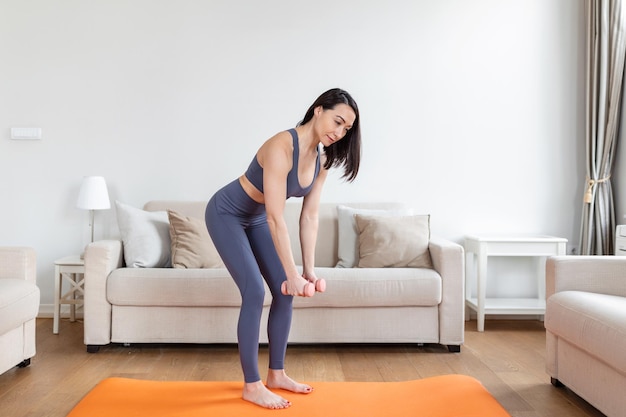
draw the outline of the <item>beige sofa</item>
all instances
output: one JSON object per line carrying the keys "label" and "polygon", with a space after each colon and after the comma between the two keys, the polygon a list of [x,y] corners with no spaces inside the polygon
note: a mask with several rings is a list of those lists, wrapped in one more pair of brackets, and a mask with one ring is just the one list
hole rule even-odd
{"label": "beige sofa", "polygon": [[608,416],[624,416],[626,408],[626,316],[626,257],[600,256],[562,256],[549,258],[546,265],[547,299],[545,322],[547,333],[546,368],[554,386],[566,386]]}
{"label": "beige sofa", "polygon": [[36,254],[32,248],[18,247],[0,247],[0,374],[16,366],[24,367],[29,365],[32,357],[36,354],[36,330],[35,321],[39,310],[40,298],[40,291],[36,284]]}
{"label": "beige sofa", "polygon": [[[335,268],[338,261],[338,217],[336,204],[323,203],[320,208],[318,244],[316,250],[316,273],[327,280],[327,291],[308,298],[295,298],[290,343],[430,343],[446,345],[450,351],[459,352],[464,339],[464,255],[462,245],[432,236],[428,245],[433,268]],[[227,270],[222,268],[189,269],[167,268],[128,268],[124,266],[123,243],[117,239],[90,243],[85,252],[86,275],[85,284],[84,341],[89,352],[97,352],[100,346],[112,343],[236,343],[236,325],[239,312],[240,295]],[[204,219],[205,202],[156,202],[148,202],[144,208],[150,212],[171,209],[190,217]],[[285,216],[291,235],[294,256],[297,263],[301,262],[298,233],[299,203],[287,202]],[[398,204],[360,204],[351,206],[363,209],[398,209]],[[267,289],[262,326],[264,330],[271,297]],[[262,342],[268,342],[262,330]]]}

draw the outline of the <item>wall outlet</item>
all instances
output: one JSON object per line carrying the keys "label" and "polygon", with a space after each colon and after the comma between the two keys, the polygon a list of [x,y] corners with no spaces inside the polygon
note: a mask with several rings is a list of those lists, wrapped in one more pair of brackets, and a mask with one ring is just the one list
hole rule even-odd
{"label": "wall outlet", "polygon": [[11,139],[18,140],[37,140],[42,139],[42,128],[11,128]]}

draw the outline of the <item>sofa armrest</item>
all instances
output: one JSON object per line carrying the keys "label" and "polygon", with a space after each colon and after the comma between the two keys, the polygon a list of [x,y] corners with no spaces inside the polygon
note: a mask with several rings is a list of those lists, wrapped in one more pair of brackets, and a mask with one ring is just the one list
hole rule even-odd
{"label": "sofa armrest", "polygon": [[105,345],[111,342],[111,306],[107,299],[106,292],[106,285],[109,274],[123,265],[123,249],[122,242],[118,240],[105,240],[94,242],[88,245],[85,252],[84,318],[84,344],[89,345]]}
{"label": "sofa armrest", "polygon": [[464,325],[465,303],[464,299],[465,289],[465,258],[463,246],[440,237],[430,237],[429,249],[434,269],[438,272],[442,279],[442,298],[439,310],[440,343],[448,345],[461,345],[464,340]]}
{"label": "sofa armrest", "polygon": [[24,247],[0,247],[0,279],[22,279],[36,284],[36,254],[34,248]]}
{"label": "sofa armrest", "polygon": [[622,296],[626,298],[626,257],[614,256],[552,256],[547,259],[546,266],[546,299],[557,292],[572,290]]}

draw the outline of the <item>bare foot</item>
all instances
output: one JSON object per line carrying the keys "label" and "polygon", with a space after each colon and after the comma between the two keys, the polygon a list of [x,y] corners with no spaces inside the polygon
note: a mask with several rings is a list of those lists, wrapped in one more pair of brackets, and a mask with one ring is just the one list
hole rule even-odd
{"label": "bare foot", "polygon": [[265,387],[261,381],[258,381],[253,383],[245,383],[243,391],[243,399],[268,409],[283,409],[291,406],[291,402],[275,394]]}
{"label": "bare foot", "polygon": [[276,370],[270,369],[268,373],[267,382],[267,387],[277,389],[282,389],[297,393],[309,394],[313,391],[312,387],[306,384],[299,383],[287,376],[284,370]]}

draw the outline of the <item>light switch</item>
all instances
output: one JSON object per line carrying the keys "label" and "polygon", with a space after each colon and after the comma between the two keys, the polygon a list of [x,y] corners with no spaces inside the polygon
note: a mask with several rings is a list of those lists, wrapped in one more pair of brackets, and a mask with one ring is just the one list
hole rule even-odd
{"label": "light switch", "polygon": [[11,128],[11,139],[22,140],[35,140],[42,139],[42,128]]}

